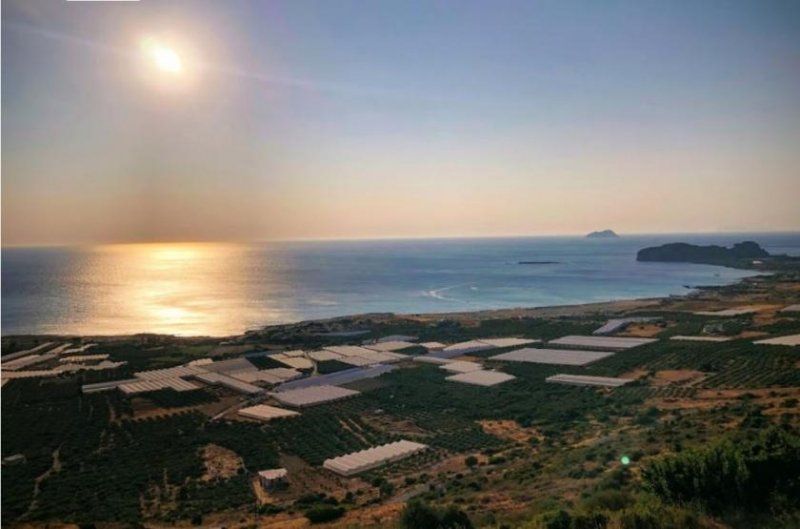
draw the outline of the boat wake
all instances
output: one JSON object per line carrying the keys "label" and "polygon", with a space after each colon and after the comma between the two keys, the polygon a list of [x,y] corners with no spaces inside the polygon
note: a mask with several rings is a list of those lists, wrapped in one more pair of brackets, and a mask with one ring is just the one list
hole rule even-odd
{"label": "boat wake", "polygon": [[446,292],[462,287],[469,286],[471,290],[476,290],[478,288],[468,283],[453,285],[436,289],[426,290],[422,292],[422,296],[432,298],[444,301],[470,304],[470,301],[452,297],[444,294]]}

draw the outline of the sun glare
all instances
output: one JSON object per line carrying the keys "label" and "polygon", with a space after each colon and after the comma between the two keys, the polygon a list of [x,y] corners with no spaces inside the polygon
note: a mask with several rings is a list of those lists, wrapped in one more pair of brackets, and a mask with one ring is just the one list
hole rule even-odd
{"label": "sun glare", "polygon": [[174,74],[180,73],[183,69],[183,63],[180,56],[175,50],[152,37],[147,37],[142,42],[142,48],[148,58],[159,70]]}

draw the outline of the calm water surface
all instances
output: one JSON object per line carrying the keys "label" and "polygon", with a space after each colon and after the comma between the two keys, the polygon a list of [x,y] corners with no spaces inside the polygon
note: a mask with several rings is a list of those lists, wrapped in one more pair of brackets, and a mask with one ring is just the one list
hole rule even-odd
{"label": "calm water surface", "polygon": [[[747,235],[640,236],[597,240],[578,238],[543,238],[317,242],[289,242],[254,244],[170,244],[114,245],[85,248],[5,248],[2,255],[2,335],[31,333],[113,334],[117,333],[152,332],[186,335],[229,335],[267,324],[377,311],[410,312],[436,312],[541,306],[686,293],[685,285],[721,285],[748,276],[747,272],[711,266],[635,262],[636,251],[645,246],[677,241],[724,244],[753,239],[772,252],[800,255],[800,234],[751,234]],[[519,265],[518,261],[557,261],[557,264]]]}

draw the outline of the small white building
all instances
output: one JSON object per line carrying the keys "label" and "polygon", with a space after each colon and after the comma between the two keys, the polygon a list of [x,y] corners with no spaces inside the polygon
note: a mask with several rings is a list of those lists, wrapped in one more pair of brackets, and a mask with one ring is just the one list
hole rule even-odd
{"label": "small white building", "polygon": [[284,468],[273,469],[263,470],[258,472],[259,481],[263,488],[268,490],[288,484],[288,471]]}

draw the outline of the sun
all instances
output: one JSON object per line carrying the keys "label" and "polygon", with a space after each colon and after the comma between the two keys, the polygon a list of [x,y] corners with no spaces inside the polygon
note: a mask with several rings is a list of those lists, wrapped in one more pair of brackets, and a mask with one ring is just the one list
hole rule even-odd
{"label": "sun", "polygon": [[172,74],[180,74],[183,70],[183,62],[177,51],[153,37],[148,37],[142,40],[141,47],[147,58],[155,67],[164,72]]}

